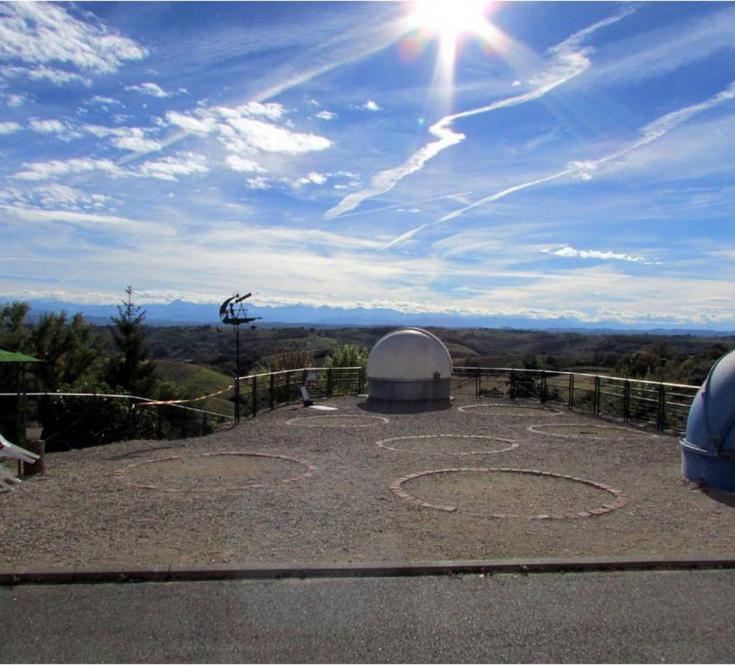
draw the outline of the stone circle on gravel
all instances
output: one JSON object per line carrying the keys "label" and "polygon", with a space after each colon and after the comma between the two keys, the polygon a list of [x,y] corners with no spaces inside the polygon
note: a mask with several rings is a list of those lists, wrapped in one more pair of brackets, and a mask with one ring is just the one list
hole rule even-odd
{"label": "stone circle on gravel", "polygon": [[390,422],[388,418],[383,416],[363,415],[354,415],[346,414],[344,415],[328,415],[297,417],[287,420],[285,424],[294,426],[307,427],[352,428],[361,428],[374,426],[380,424],[386,424]]}
{"label": "stone circle on gravel", "polygon": [[141,460],[114,471],[117,478],[126,482],[130,487],[168,492],[190,492],[235,491],[291,482],[312,476],[317,468],[309,462],[288,456],[253,452],[214,452],[195,455],[177,455]]}
{"label": "stone circle on gravel", "polygon": [[[493,519],[523,518],[533,520],[551,520],[574,519],[603,515],[624,506],[627,500],[621,491],[604,484],[576,477],[532,469],[482,467],[478,468],[456,468],[432,470],[411,474],[395,481],[390,489],[402,499],[417,506],[450,513],[460,511],[464,514]],[[612,497],[602,504],[594,497],[604,492]],[[416,486],[410,494],[404,486],[410,483]]]}
{"label": "stone circle on gravel", "polygon": [[655,435],[650,432],[640,431],[630,427],[590,423],[560,424],[538,424],[532,425],[527,428],[532,433],[548,436],[571,439],[583,439],[606,440],[613,438],[635,438],[640,437],[649,438]]}
{"label": "stone circle on gravel", "polygon": [[460,406],[457,411],[464,413],[478,416],[495,417],[502,416],[519,417],[559,416],[563,412],[555,409],[539,406],[519,404],[485,403],[475,404]]}
{"label": "stone circle on gravel", "polygon": [[[517,441],[486,435],[446,434],[427,434],[425,435],[412,435],[387,438],[376,442],[377,447],[393,452],[459,456],[493,454],[511,451],[520,446]],[[494,442],[498,447],[488,447],[489,442]],[[407,442],[419,442],[413,444]],[[471,448],[465,451],[464,448]]]}

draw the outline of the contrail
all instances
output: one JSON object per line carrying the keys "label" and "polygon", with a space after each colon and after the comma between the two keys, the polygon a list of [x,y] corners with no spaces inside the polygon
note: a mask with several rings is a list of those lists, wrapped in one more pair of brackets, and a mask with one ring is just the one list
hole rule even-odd
{"label": "contrail", "polygon": [[646,125],[640,130],[641,138],[634,142],[616,151],[595,160],[571,161],[566,169],[541,178],[536,179],[507,188],[449,213],[435,221],[423,224],[395,238],[382,249],[387,249],[408,240],[426,228],[455,219],[472,209],[499,200],[512,193],[569,175],[577,174],[586,180],[592,177],[590,173],[598,169],[600,165],[615,160],[664,136],[673,129],[698,114],[735,98],[735,81],[732,81],[726,88],[700,103],[688,106],[664,115]]}
{"label": "contrail", "polygon": [[451,126],[456,120],[515,106],[539,99],[552,90],[586,71],[592,65],[588,57],[590,49],[579,49],[581,42],[588,36],[598,30],[621,20],[636,10],[630,6],[620,13],[597,22],[575,33],[548,51],[553,57],[550,65],[535,81],[535,87],[524,93],[505,98],[484,106],[445,116],[429,128],[429,133],[438,139],[425,145],[417,151],[404,163],[396,167],[379,172],[374,176],[366,189],[346,195],[339,203],[324,214],[324,219],[331,220],[357,207],[365,200],[385,193],[391,190],[405,177],[421,169],[428,161],[447,148],[465,140],[465,135],[452,130]]}
{"label": "contrail", "polygon": [[458,192],[456,193],[443,195],[419,200],[408,202],[403,202],[357,212],[347,213],[340,216],[343,218],[366,215],[391,209],[412,206],[445,199],[453,199],[462,196],[468,196],[473,192]]}

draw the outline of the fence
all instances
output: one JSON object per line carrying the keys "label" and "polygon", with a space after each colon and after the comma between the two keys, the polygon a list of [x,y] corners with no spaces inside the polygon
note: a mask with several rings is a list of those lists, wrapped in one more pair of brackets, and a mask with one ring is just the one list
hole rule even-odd
{"label": "fence", "polygon": [[306,386],[310,397],[315,398],[362,394],[365,390],[365,369],[361,367],[340,367],[338,368],[304,368],[244,376],[235,380],[235,421],[238,422],[243,415],[256,416],[259,411],[275,408],[302,399],[301,386]]}
{"label": "fence", "polygon": [[486,397],[531,399],[546,403],[554,403],[575,411],[618,418],[651,426],[661,431],[680,431],[685,429],[688,412],[699,386],[686,385],[562,371],[496,368],[454,367],[453,395],[475,396],[479,400]]}
{"label": "fence", "polygon": [[[25,422],[42,421],[48,449],[92,445],[130,438],[174,439],[207,434],[228,423],[301,400],[301,387],[306,386],[312,398],[363,394],[366,389],[366,373],[363,367],[343,368],[307,368],[249,375],[235,378],[231,387],[217,393],[231,395],[232,413],[220,413],[204,407],[210,395],[187,400],[159,402],[137,396],[88,393],[0,393],[0,430],[13,441],[24,441]],[[452,379],[452,393],[455,397],[529,399],[558,405],[570,410],[622,419],[655,427],[661,431],[680,431],[685,428],[688,411],[698,387],[694,386],[561,371],[500,368],[455,367]]]}

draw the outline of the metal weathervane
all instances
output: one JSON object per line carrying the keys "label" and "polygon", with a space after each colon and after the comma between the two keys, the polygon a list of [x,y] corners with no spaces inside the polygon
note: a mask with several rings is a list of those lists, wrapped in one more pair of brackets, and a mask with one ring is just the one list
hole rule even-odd
{"label": "metal weathervane", "polygon": [[[249,317],[243,301],[252,296],[251,291],[242,296],[238,293],[228,298],[220,304],[219,315],[222,323],[235,326],[236,352],[236,375],[234,384],[235,390],[235,420],[239,423],[240,415],[240,401],[239,378],[241,376],[240,357],[240,325],[253,322],[262,318],[260,317]],[[255,328],[254,324],[251,328]]]}

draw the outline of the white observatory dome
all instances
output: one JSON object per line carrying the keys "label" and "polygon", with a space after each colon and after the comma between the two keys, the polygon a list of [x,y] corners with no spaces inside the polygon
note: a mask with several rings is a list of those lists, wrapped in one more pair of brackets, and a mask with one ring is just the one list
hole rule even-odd
{"label": "white observatory dome", "polygon": [[438,378],[445,379],[450,377],[452,372],[452,359],[446,347],[433,333],[417,328],[409,328],[391,332],[380,339],[370,351],[367,366],[367,376],[374,379],[407,381],[428,380]]}
{"label": "white observatory dome", "polygon": [[427,331],[416,328],[408,328],[394,331],[381,338],[372,349],[368,357],[367,370],[369,399],[375,402],[416,402],[437,404],[442,402],[448,405],[452,370],[452,361],[448,350],[438,337]]}
{"label": "white observatory dome", "polygon": [[709,486],[729,491],[735,491],[735,351],[729,353],[718,360],[711,369],[708,376],[693,400],[688,417],[686,436],[681,442],[683,475],[690,480]]}

